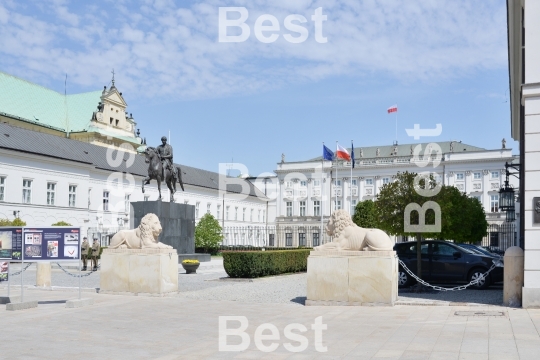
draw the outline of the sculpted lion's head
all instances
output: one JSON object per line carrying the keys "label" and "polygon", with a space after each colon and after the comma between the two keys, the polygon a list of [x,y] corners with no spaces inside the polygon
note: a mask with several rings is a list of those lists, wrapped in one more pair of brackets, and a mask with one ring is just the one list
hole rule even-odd
{"label": "sculpted lion's head", "polygon": [[160,222],[157,216],[153,213],[149,213],[144,216],[141,221],[139,228],[141,235],[142,241],[149,240],[153,242],[158,242],[158,238],[162,230]]}
{"label": "sculpted lion's head", "polygon": [[342,231],[347,227],[355,225],[350,216],[348,212],[344,210],[335,210],[332,214],[326,226],[326,231],[328,235],[335,237],[339,237]]}

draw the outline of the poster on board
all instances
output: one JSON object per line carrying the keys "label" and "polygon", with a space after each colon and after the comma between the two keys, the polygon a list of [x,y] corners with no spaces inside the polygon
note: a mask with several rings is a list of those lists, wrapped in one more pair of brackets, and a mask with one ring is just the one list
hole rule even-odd
{"label": "poster on board", "polygon": [[70,260],[79,259],[80,239],[80,228],[68,227],[49,227],[31,228],[27,227],[23,229],[24,247],[24,260],[38,261],[41,260]]}
{"label": "poster on board", "polygon": [[0,261],[0,281],[7,281],[8,279],[8,274],[9,264],[7,261],[1,260]]}
{"label": "poster on board", "polygon": [[6,259],[9,260],[21,260],[22,256],[23,240],[22,233],[23,235],[23,227],[0,227],[0,260]]}

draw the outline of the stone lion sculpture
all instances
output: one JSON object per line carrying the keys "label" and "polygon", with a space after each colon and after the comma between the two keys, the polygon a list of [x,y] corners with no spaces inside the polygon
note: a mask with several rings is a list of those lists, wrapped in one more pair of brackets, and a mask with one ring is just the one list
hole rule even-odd
{"label": "stone lion sculpture", "polygon": [[372,229],[362,228],[356,225],[352,220],[350,215],[345,210],[336,210],[331,216],[327,224],[325,229],[328,235],[333,236],[333,241],[314,248],[316,250],[332,250],[341,251],[345,250],[362,251],[384,251],[393,250],[393,243],[386,233],[379,229]]}
{"label": "stone lion sculpture", "polygon": [[173,247],[157,241],[162,229],[160,222],[157,216],[151,212],[143,217],[140,224],[136,229],[128,230],[121,230],[112,237],[109,247],[111,249],[121,248],[134,249],[157,248],[162,248],[164,249],[171,248]]}

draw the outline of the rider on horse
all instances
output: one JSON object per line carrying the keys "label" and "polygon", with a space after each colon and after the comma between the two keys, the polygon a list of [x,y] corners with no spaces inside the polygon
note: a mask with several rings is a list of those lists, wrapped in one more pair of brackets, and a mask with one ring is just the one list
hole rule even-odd
{"label": "rider on horse", "polygon": [[173,177],[174,182],[178,181],[178,176],[176,172],[176,168],[173,164],[173,150],[171,145],[167,144],[167,139],[164,135],[161,139],[163,145],[159,145],[156,150],[160,156],[161,162],[162,160],[163,169],[168,169],[171,173]]}

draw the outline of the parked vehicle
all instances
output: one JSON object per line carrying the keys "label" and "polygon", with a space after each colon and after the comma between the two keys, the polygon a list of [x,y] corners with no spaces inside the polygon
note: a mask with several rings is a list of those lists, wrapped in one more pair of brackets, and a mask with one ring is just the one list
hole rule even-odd
{"label": "parked vehicle", "polygon": [[[481,280],[473,287],[477,289],[485,289],[495,282],[499,282],[503,280],[503,262],[499,259],[493,256],[475,253],[467,249],[450,242],[435,240],[421,242],[422,280],[432,283],[466,283],[481,278],[484,273],[488,271],[494,263],[496,266],[486,278]],[[415,274],[417,274],[417,244],[415,241],[395,244],[394,248],[399,258],[405,265],[409,269]],[[399,286],[406,286],[411,285],[416,281],[399,265],[398,282]]]}
{"label": "parked vehicle", "polygon": [[461,247],[469,250],[479,254],[481,255],[490,256],[494,257],[503,261],[501,255],[491,252],[489,250],[484,247],[478,245],[468,244],[455,244]]}

